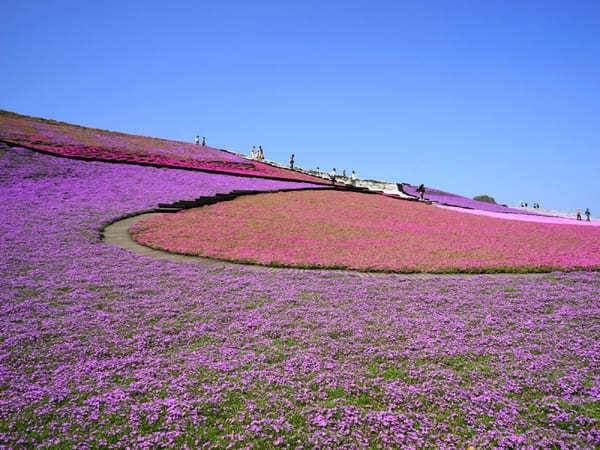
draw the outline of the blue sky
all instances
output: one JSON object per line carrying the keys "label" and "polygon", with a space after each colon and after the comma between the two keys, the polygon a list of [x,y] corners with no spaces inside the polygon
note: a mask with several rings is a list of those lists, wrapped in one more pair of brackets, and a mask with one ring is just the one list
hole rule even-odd
{"label": "blue sky", "polygon": [[596,1],[343,1],[202,2],[24,1],[4,0],[0,6],[0,65],[0,109],[101,128],[189,141],[198,133],[214,146],[247,153],[252,145],[262,145],[268,158],[285,163],[293,152],[300,167],[355,170],[362,177],[426,185],[469,196],[487,193],[503,203],[515,204],[521,199],[564,211],[590,207],[594,216],[600,216],[600,2]]}

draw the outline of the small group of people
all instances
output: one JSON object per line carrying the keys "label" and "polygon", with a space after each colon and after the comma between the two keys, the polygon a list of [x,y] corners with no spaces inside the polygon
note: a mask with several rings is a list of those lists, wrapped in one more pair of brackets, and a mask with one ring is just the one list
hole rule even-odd
{"label": "small group of people", "polygon": [[[520,201],[519,203],[520,207],[527,208],[528,208],[528,203],[523,201]],[[535,202],[532,204],[532,208],[535,209],[539,209],[540,207],[539,203]]]}
{"label": "small group of people", "polygon": [[[590,212],[589,208],[586,208],[586,210],[584,213],[586,216],[586,221],[590,221],[591,212]],[[577,220],[582,220],[581,211],[582,210],[578,209],[577,208],[576,215]]]}
{"label": "small group of people", "polygon": [[[329,173],[329,177],[332,182],[332,184],[335,184],[337,177],[337,172],[335,168],[333,168]],[[353,185],[355,184],[357,179],[356,174],[354,170],[352,170],[352,172],[350,176],[350,180]],[[344,168],[342,175],[343,179],[347,178],[346,174],[346,170]],[[319,168],[318,166],[316,171],[320,173]]]}
{"label": "small group of people", "polygon": [[260,161],[263,161],[264,159],[264,155],[263,151],[262,146],[259,145],[257,150],[255,146],[252,146],[251,153],[250,151],[250,155],[252,159],[256,159]]}
{"label": "small group of people", "polygon": [[[200,144],[200,139],[198,134],[195,138],[195,144],[198,145]],[[202,144],[200,145],[205,146],[206,144],[206,142],[205,137],[202,137]]]}

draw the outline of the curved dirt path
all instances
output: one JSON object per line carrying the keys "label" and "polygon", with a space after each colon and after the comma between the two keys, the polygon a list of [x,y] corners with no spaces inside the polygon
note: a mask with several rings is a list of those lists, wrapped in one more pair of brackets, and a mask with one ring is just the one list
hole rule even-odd
{"label": "curved dirt path", "polygon": [[138,254],[152,258],[183,262],[194,262],[208,265],[227,264],[234,264],[221,261],[195,256],[175,254],[141,245],[132,239],[129,233],[129,229],[135,222],[160,215],[165,213],[145,213],[117,221],[105,227],[103,231],[103,240],[106,244],[120,247]]}

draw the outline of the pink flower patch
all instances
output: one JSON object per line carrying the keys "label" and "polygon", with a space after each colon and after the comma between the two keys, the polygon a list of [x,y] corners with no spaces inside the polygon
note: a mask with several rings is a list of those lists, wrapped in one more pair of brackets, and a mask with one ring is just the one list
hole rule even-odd
{"label": "pink flower patch", "polygon": [[192,169],[219,173],[312,182],[322,184],[330,184],[322,179],[298,172],[243,158],[234,153],[208,146],[203,146],[182,142],[87,128],[69,124],[24,116],[2,111],[0,115],[0,139],[15,144],[47,153],[81,159],[139,164],[166,167]]}
{"label": "pink flower patch", "polygon": [[168,251],[251,263],[305,267],[333,267],[367,270],[406,272],[499,272],[589,269],[600,268],[600,228],[548,223],[522,222],[462,213],[425,204],[351,192],[327,191],[301,191],[244,197],[206,207],[158,217],[142,222],[131,230],[133,238],[143,244]]}

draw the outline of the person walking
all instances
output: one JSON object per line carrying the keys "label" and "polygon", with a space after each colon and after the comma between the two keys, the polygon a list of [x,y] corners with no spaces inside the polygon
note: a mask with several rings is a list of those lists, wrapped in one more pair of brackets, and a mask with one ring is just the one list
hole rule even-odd
{"label": "person walking", "polygon": [[351,177],[351,182],[353,185],[356,184],[356,180],[357,180],[356,174],[354,170],[352,170]]}
{"label": "person walking", "polygon": [[419,192],[419,198],[420,200],[424,200],[424,196],[425,190],[424,184],[420,184],[416,191],[418,194]]}
{"label": "person walking", "polygon": [[252,146],[250,153],[252,159],[255,159],[256,157],[256,150],[255,146]]}
{"label": "person walking", "polygon": [[203,136],[202,141],[202,146],[206,146],[205,136],[204,138]]}
{"label": "person walking", "polygon": [[258,158],[260,161],[264,160],[264,155],[263,150],[261,145],[259,145],[258,150]]}
{"label": "person walking", "polygon": [[580,209],[578,208],[576,212],[576,219],[580,221],[582,220],[581,213]]}
{"label": "person walking", "polygon": [[337,175],[336,169],[334,167],[331,172],[329,174],[330,178],[332,182],[332,184],[335,184]]}
{"label": "person walking", "polygon": [[290,169],[294,170],[294,159],[295,155],[293,154],[292,153],[289,160],[290,168]]}
{"label": "person walking", "polygon": [[584,214],[586,215],[586,221],[590,222],[590,219],[591,213],[589,209],[590,208],[586,208],[586,210]]}
{"label": "person walking", "polygon": [[198,134],[195,138],[195,144],[198,145],[199,143],[199,136]]}

